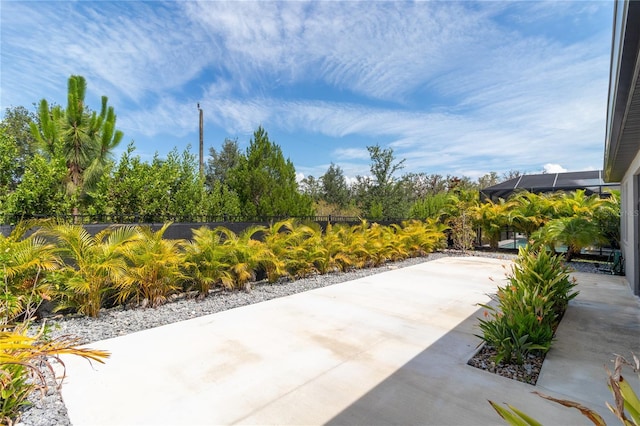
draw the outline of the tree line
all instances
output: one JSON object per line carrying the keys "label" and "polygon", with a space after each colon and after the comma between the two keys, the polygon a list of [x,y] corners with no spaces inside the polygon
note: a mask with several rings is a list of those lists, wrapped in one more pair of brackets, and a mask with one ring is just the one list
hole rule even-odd
{"label": "tree line", "polygon": [[[99,111],[94,111],[85,103],[86,81],[82,76],[71,76],[68,81],[67,106],[51,105],[43,98],[33,113],[23,106],[7,108],[0,124],[0,217],[4,223],[14,223],[21,218],[40,217],[87,216],[97,220],[118,217],[123,220],[152,221],[222,218],[249,220],[264,217],[305,217],[319,215],[365,217],[376,220],[386,218],[409,218],[425,197],[461,189],[474,190],[498,183],[502,178],[493,171],[474,182],[471,178],[421,173],[400,174],[405,162],[396,158],[391,148],[384,149],[377,145],[367,147],[370,157],[370,174],[348,182],[341,167],[332,163],[320,178],[309,176],[297,183],[295,167],[262,126],[256,129],[245,151],[241,151],[237,139],[226,139],[219,150],[210,148],[204,175],[200,173],[198,161],[188,146],[182,153],[175,148],[164,159],[156,154],[151,161],[142,161],[132,141],[118,160],[113,157],[124,136],[117,128],[116,115],[106,96],[102,97]],[[510,170],[503,178],[519,176],[519,172]]]}

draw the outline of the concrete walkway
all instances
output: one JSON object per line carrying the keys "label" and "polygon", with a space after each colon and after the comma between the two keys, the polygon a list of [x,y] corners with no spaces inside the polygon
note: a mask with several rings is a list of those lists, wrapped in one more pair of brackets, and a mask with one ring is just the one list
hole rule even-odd
{"label": "concrete walkway", "polygon": [[564,408],[531,394],[533,390],[581,402],[598,410],[612,425],[618,423],[603,405],[610,400],[604,367],[615,353],[640,353],[640,305],[619,277],[576,273],[581,294],[571,305],[557,333],[557,342],[547,357],[537,386],[524,384],[473,368],[466,364],[479,344],[477,318],[483,311],[477,307],[504,277],[506,262],[487,258],[445,258],[410,267],[94,343],[89,346],[113,353],[105,365],[90,365],[85,360],[66,356],[67,374],[62,392],[73,425],[203,425],[236,424],[343,425],[493,424],[502,423],[486,399],[513,404],[547,424],[584,424],[588,422],[575,410]]}

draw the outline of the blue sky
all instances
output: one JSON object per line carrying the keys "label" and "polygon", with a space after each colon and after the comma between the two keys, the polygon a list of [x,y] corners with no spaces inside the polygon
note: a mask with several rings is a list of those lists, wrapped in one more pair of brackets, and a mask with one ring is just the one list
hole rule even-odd
{"label": "blue sky", "polygon": [[30,108],[42,98],[66,106],[66,81],[71,74],[84,75],[88,84],[87,104],[97,111],[100,95],[107,95],[117,114],[119,127],[126,135],[116,157],[133,141],[138,155],[149,161],[155,152],[162,156],[176,147],[181,151],[190,143],[195,154],[198,146],[198,101],[203,107],[205,152],[211,147],[219,149],[225,138],[237,138],[242,150],[247,146],[254,130],[261,124],[295,166],[299,175],[320,177],[333,161],[350,177],[369,174],[368,144],[393,149],[397,159],[407,159],[403,171],[463,175],[476,178],[492,170],[501,174],[511,169],[530,173],[602,169],[613,11],[612,1],[494,1],[377,2],[362,1],[221,2],[215,1],[1,1],[1,46],[0,109],[20,105]]}

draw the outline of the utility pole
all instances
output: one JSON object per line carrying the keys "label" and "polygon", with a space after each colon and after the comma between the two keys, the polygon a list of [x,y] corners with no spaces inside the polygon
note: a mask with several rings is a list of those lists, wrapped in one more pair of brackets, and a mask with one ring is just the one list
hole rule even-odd
{"label": "utility pole", "polygon": [[199,112],[199,171],[202,178],[204,175],[204,169],[203,146],[203,111],[200,107],[199,102],[197,105]]}

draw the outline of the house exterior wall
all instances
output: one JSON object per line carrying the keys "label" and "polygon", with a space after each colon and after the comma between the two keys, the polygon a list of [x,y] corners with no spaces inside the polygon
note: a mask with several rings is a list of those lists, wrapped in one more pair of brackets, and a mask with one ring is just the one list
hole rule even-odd
{"label": "house exterior wall", "polygon": [[620,243],[623,256],[625,260],[625,277],[630,287],[636,295],[640,295],[640,274],[638,248],[640,244],[639,236],[640,232],[639,202],[640,190],[640,153],[638,153],[627,170],[621,183],[621,239]]}

